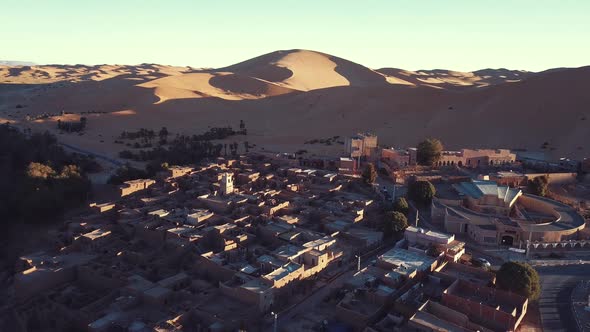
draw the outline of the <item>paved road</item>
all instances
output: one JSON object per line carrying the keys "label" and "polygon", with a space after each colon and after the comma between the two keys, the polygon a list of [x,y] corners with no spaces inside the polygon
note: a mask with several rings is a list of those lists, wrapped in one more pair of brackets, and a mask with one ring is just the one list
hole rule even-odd
{"label": "paved road", "polygon": [[539,307],[543,329],[545,332],[570,331],[578,331],[570,306],[570,299],[571,293],[578,281],[590,279],[590,265],[587,264],[583,265],[545,266],[536,267],[541,277],[541,281],[542,293],[539,302]]}

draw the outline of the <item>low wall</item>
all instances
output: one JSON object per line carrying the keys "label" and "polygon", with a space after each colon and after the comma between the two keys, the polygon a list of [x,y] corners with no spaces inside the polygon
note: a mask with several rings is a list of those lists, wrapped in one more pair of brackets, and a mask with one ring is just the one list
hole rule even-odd
{"label": "low wall", "polygon": [[537,177],[542,176],[547,176],[549,184],[564,184],[575,183],[577,178],[577,173],[528,173],[524,175],[529,181]]}

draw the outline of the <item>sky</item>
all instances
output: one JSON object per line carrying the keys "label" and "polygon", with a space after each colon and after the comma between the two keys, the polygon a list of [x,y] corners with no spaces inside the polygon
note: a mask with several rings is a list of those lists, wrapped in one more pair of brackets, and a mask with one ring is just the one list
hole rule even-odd
{"label": "sky", "polygon": [[537,71],[558,67],[578,67],[590,64],[590,0],[554,0],[363,0],[287,0],[283,1],[257,0],[84,0],[2,0],[0,8],[3,13],[0,25],[0,60],[29,61],[41,64],[129,64],[152,63],[199,67],[223,67],[276,50],[305,49],[320,51],[356,62],[371,68],[394,67],[411,70],[440,68],[465,71],[487,68],[505,68]]}

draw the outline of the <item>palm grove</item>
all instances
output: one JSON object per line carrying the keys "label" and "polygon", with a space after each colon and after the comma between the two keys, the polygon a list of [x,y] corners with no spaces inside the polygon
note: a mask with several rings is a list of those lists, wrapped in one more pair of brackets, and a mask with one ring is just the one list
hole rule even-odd
{"label": "palm grove", "polygon": [[58,145],[55,137],[48,133],[40,133],[25,135],[15,128],[5,124],[0,126],[0,188],[0,220],[20,220],[26,222],[43,222],[56,218],[68,208],[77,206],[85,201],[90,190],[90,183],[85,174],[100,167],[90,158],[76,154],[68,154]]}

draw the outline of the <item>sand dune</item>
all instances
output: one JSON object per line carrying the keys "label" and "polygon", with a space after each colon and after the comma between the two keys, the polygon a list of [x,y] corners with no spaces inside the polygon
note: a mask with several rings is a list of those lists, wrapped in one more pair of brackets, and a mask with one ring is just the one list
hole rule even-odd
{"label": "sand dune", "polygon": [[372,131],[378,134],[383,145],[412,146],[425,137],[439,137],[449,148],[470,147],[497,147],[539,149],[544,142],[549,142],[549,151],[555,156],[586,157],[590,155],[589,104],[590,67],[558,69],[535,73],[503,69],[486,69],[469,73],[446,70],[428,70],[412,71],[390,68],[376,70],[333,56],[315,51],[292,50],[274,52],[227,67],[218,69],[195,69],[188,67],[173,67],[154,64],[128,65],[94,65],[0,66],[0,120],[35,129],[56,131],[57,116],[35,121],[26,121],[27,115],[98,112],[107,113],[87,114],[88,126],[84,135],[58,133],[60,140],[113,156],[124,147],[113,142],[122,130],[133,130],[142,127],[155,129],[165,126],[173,133],[195,134],[213,126],[237,125],[240,119],[246,120],[249,136],[234,138],[257,144],[257,148],[275,151],[293,151],[304,149],[317,154],[338,154],[342,149],[342,145],[303,144],[307,140],[339,136],[343,137],[357,131]]}
{"label": "sand dune", "polygon": [[221,69],[228,71],[259,78],[271,82],[296,90],[304,91],[339,86],[366,86],[383,84],[387,81],[384,76],[368,68],[350,61],[319,52],[304,50],[290,50],[288,51],[277,51]]}
{"label": "sand dune", "polygon": [[418,86],[426,86],[436,88],[462,90],[469,88],[479,88],[487,86],[520,81],[534,74],[534,73],[519,70],[497,69],[486,69],[473,72],[461,72],[441,69],[429,70],[409,71],[396,68],[381,68],[376,71],[386,76],[390,80],[394,79]]}
{"label": "sand dune", "polygon": [[102,65],[89,66],[83,65],[54,65],[32,66],[0,66],[0,83],[27,84],[43,84],[61,82],[78,82],[91,80],[96,81],[112,78],[121,75],[147,76],[152,75],[160,76],[163,75],[177,75],[190,70],[185,67],[176,67],[144,64],[136,66]]}

